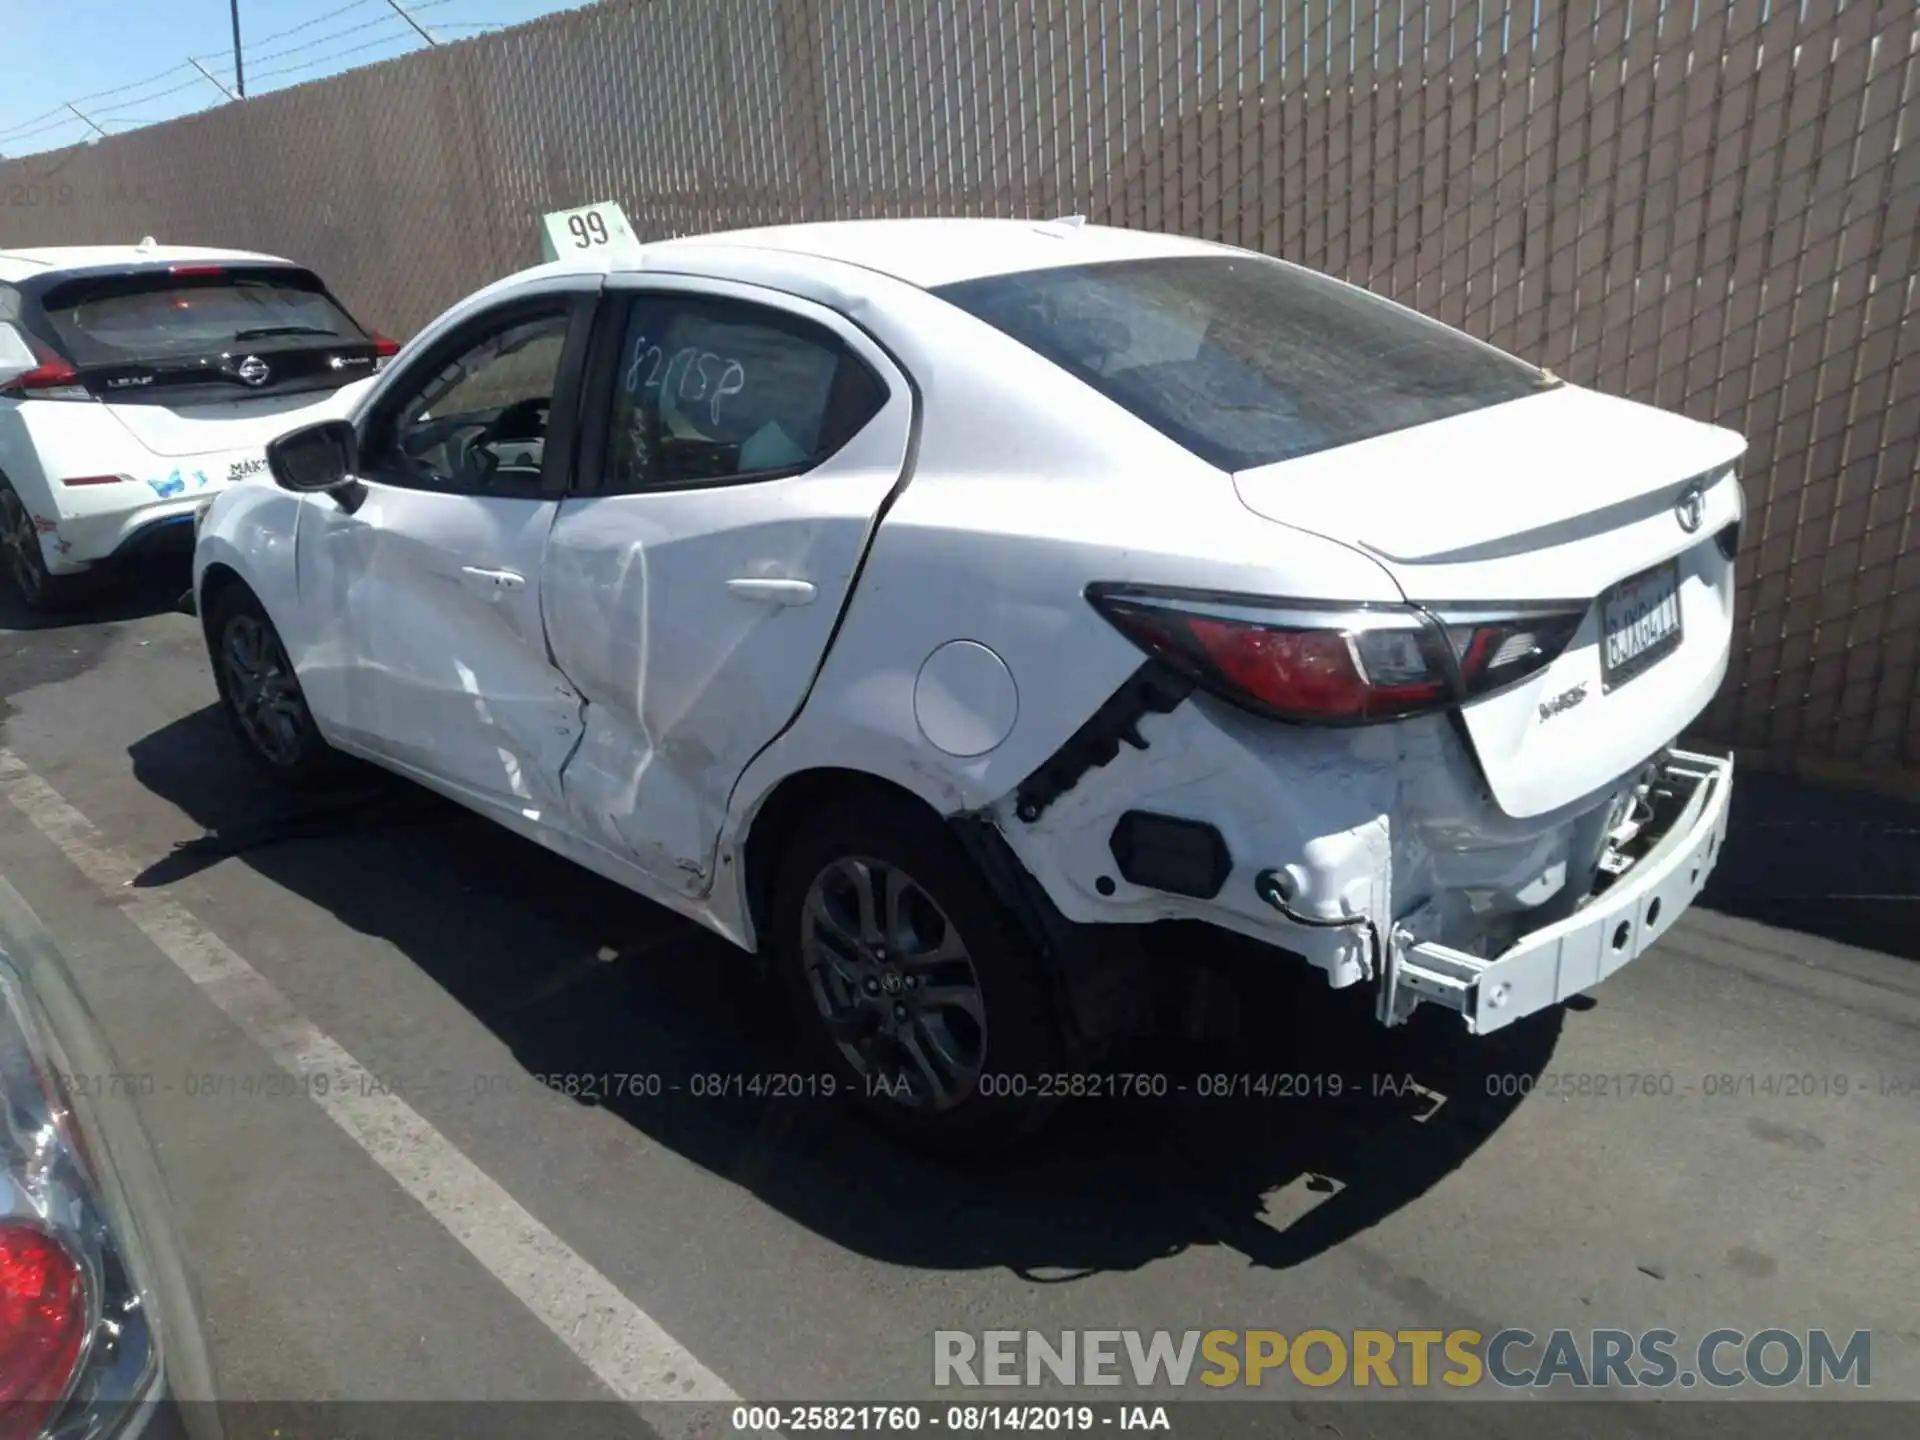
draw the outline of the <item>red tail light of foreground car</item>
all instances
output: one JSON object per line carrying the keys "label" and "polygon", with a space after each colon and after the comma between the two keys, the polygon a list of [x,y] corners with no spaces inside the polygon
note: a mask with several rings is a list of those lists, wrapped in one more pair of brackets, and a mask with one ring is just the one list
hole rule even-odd
{"label": "red tail light of foreground car", "polygon": [[107,1439],[137,1430],[151,1437],[218,1434],[218,1417],[211,1405],[184,1407],[170,1402],[214,1398],[196,1309],[171,1239],[169,1207],[132,1099],[144,1088],[139,1076],[117,1070],[55,949],[16,893],[0,879],[0,1440],[71,1434]]}
{"label": "red tail light of foreground car", "polygon": [[1420,714],[1500,689],[1549,665],[1564,650],[1590,606],[1582,600],[1543,605],[1453,607],[1439,614],[1411,605],[1342,606],[1118,586],[1094,586],[1088,596],[1097,609],[1130,639],[1222,698],[1273,719],[1320,724],[1364,724]]}

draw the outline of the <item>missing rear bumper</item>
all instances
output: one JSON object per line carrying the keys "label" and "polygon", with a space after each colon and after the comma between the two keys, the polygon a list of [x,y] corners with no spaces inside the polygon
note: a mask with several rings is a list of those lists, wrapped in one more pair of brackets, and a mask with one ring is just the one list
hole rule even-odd
{"label": "missing rear bumper", "polygon": [[1647,950],[1697,897],[1717,859],[1725,835],[1733,767],[1732,759],[1675,751],[1661,765],[1656,787],[1670,799],[1654,822],[1639,834],[1644,847],[1628,868],[1574,914],[1524,936],[1493,959],[1483,959],[1435,942],[1416,942],[1397,929],[1381,994],[1381,1020],[1398,1024],[1423,1002],[1461,1012],[1471,1033],[1486,1034],[1595,986]]}

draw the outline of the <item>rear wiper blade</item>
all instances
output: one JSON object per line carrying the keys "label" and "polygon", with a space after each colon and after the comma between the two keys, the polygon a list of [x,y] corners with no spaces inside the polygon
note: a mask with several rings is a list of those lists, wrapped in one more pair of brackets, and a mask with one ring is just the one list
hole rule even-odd
{"label": "rear wiper blade", "polygon": [[263,327],[243,330],[236,333],[233,339],[241,341],[271,337],[308,335],[313,336],[338,336],[340,332],[332,329],[302,325],[284,325],[286,326]]}

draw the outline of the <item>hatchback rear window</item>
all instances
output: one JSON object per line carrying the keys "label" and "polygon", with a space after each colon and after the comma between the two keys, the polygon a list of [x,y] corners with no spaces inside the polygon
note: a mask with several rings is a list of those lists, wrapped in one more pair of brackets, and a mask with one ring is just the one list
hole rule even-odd
{"label": "hatchback rear window", "polygon": [[41,312],[68,359],[79,367],[101,366],[220,354],[240,345],[265,352],[307,346],[369,343],[369,338],[328,293],[316,275],[298,269],[209,267],[207,274],[165,269],[72,279],[51,288],[40,297]]}
{"label": "hatchback rear window", "polygon": [[1555,383],[1544,372],[1436,322],[1321,275],[1259,256],[1154,258],[993,276],[943,287],[934,292],[1040,353],[1211,464],[1233,471],[1274,463],[1512,400]]}

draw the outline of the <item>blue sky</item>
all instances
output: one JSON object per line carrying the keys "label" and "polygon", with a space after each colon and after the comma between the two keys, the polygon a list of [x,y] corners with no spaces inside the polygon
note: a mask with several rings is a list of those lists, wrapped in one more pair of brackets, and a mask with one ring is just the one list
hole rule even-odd
{"label": "blue sky", "polygon": [[[97,131],[63,107],[69,102],[108,133],[117,133],[227,102],[220,90],[188,64],[195,57],[229,90],[234,81],[230,0],[0,0],[0,155],[28,154],[93,138]],[[240,0],[243,54],[249,95],[299,84],[427,46],[387,0]],[[586,0],[397,0],[438,42],[454,42],[555,11],[580,7]]]}

